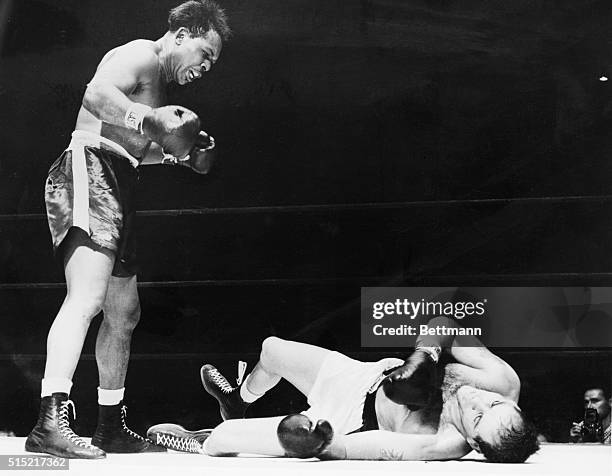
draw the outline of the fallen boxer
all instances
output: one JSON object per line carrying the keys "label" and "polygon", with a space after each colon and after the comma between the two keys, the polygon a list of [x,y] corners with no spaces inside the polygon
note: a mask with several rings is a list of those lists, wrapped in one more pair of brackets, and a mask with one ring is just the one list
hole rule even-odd
{"label": "fallen boxer", "polygon": [[[148,430],[148,436],[157,443],[175,450],[201,453],[213,456],[225,456],[243,453],[304,458],[386,460],[445,460],[461,458],[473,450],[483,454],[491,462],[523,462],[538,449],[537,434],[534,426],[525,417],[518,406],[520,383],[518,376],[510,366],[487,349],[473,336],[428,336],[419,337],[415,350],[405,361],[388,357],[377,362],[360,362],[338,353],[310,345],[271,337],[263,342],[259,362],[240,386],[235,388],[211,365],[202,366],[201,377],[206,391],[217,399],[224,421],[212,430],[189,431],[176,424],[157,424]],[[283,377],[308,397],[310,408],[301,414],[280,417],[243,419],[246,408],[278,383]],[[429,326],[458,326],[455,322],[443,317],[431,319]],[[454,361],[440,367],[438,363],[442,351],[447,351]]]}

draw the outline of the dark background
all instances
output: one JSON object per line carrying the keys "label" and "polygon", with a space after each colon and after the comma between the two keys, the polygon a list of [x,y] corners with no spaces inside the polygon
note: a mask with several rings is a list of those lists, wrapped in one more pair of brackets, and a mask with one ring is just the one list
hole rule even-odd
{"label": "dark background", "polygon": [[[141,167],[139,245],[143,318],[135,334],[126,397],[136,429],[168,419],[193,427],[214,425],[216,410],[200,389],[196,371],[206,359],[233,373],[237,357],[255,362],[260,341],[269,334],[329,346],[367,360],[383,353],[359,347],[359,293],[361,285],[522,285],[609,286],[612,282],[611,114],[612,84],[599,78],[612,75],[612,5],[605,1],[225,0],[234,33],[215,69],[196,84],[170,90],[171,102],[194,109],[218,144],[219,165],[209,177],[196,176],[184,168]],[[165,31],[167,10],[178,2],[163,1],[1,0],[0,15],[0,426],[24,435],[35,422],[47,331],[63,297],[62,274],[52,257],[42,194],[47,168],[68,144],[84,88],[106,50],[136,38],[158,39]],[[524,380],[521,403],[553,441],[565,441],[570,423],[580,417],[582,392],[588,384],[609,385],[612,365],[610,350],[499,349]],[[95,372],[92,331],[76,375],[73,396],[80,409],[77,430],[90,435],[95,423]],[[304,401],[286,386],[255,406],[255,415],[297,409]]]}

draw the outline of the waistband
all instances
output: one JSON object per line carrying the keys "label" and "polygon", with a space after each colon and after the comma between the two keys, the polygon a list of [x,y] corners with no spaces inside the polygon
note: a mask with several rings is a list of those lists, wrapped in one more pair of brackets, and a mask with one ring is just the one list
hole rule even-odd
{"label": "waistband", "polygon": [[362,415],[362,427],[356,431],[360,432],[363,431],[378,430],[379,428],[375,405],[377,390],[367,394],[365,399],[364,404]]}
{"label": "waistband", "polygon": [[139,161],[125,150],[126,149],[109,139],[89,131],[79,130],[75,130],[72,134],[72,138],[70,143],[68,149],[79,146],[82,147],[98,147],[103,144],[111,149],[119,155],[127,159],[134,168],[138,168]]}
{"label": "waistband", "polygon": [[401,359],[390,358],[385,360],[385,368],[380,375],[372,385],[368,391],[365,398],[362,414],[362,427],[355,431],[357,432],[375,430],[379,429],[375,406],[376,397],[378,389],[386,377],[403,363]]}

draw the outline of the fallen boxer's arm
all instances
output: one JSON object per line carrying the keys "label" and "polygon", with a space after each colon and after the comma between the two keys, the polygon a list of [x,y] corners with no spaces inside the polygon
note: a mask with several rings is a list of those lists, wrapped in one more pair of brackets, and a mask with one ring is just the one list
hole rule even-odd
{"label": "fallen boxer's arm", "polygon": [[334,438],[331,444],[318,458],[323,459],[377,460],[441,460],[458,459],[469,453],[471,449],[462,436],[455,429],[435,435],[425,435],[405,434],[381,430],[377,430],[338,436]]}
{"label": "fallen boxer's arm", "polygon": [[[386,395],[397,403],[405,404],[411,407],[424,407],[429,403],[432,395],[431,390],[436,377],[436,365],[442,351],[446,350],[462,367],[462,375],[471,382],[478,383],[481,387],[491,391],[495,391],[517,402],[520,389],[520,381],[515,371],[508,364],[488,350],[479,339],[473,336],[436,335],[422,334],[417,340],[415,351],[404,364],[389,375],[383,384]],[[428,323],[429,328],[443,327],[450,328],[457,328],[461,326],[454,320],[442,316],[431,319]]]}

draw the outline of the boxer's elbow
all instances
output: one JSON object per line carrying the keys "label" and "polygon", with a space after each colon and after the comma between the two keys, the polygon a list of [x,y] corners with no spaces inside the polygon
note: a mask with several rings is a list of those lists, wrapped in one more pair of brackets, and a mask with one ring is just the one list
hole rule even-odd
{"label": "boxer's elbow", "polygon": [[498,375],[500,380],[498,392],[518,402],[521,386],[521,382],[519,377],[512,367],[508,363],[503,362],[496,368],[489,369],[493,375]]}
{"label": "boxer's elbow", "polygon": [[104,105],[105,99],[104,86],[100,84],[95,82],[90,82],[87,87],[83,97],[82,104],[83,107],[97,118],[99,119],[101,114],[102,109]]}
{"label": "boxer's elbow", "polygon": [[513,396],[518,400],[519,394],[520,396],[521,383],[520,379],[514,370],[512,368],[512,372],[509,378],[509,383]]}

